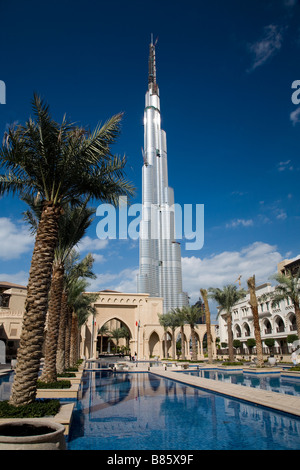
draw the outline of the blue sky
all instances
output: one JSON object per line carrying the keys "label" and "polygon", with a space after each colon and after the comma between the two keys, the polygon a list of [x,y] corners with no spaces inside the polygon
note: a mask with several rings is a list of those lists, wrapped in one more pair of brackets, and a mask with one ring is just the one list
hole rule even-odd
{"label": "blue sky", "polygon": [[[299,61],[300,51],[299,3],[295,0],[243,0],[177,1],[113,0],[109,2],[87,0],[83,2],[66,0],[1,2],[1,25],[0,38],[1,56],[0,79],[6,83],[6,105],[0,105],[0,135],[13,122],[23,123],[31,113],[31,99],[35,90],[48,101],[54,118],[60,121],[65,112],[72,120],[91,128],[119,111],[124,112],[121,136],[114,148],[115,153],[127,155],[127,175],[137,188],[135,202],[141,202],[141,183],[144,97],[147,87],[148,49],[151,32],[157,39],[157,80],[160,88],[162,125],[167,134],[168,149],[169,183],[175,190],[175,202],[181,204],[205,204],[204,247],[199,251],[186,251],[182,243],[183,285],[193,300],[197,300],[200,287],[219,286],[234,282],[241,273],[244,285],[248,276],[255,274],[258,283],[267,281],[280,260],[299,256],[300,206],[299,194],[300,146],[300,107],[292,102],[292,82],[300,79]],[[96,234],[97,218],[79,248],[83,256],[90,250],[95,256],[94,269],[97,275],[90,288],[96,290],[107,288],[135,292],[138,266],[138,243],[132,240],[98,240]],[[24,284],[27,280],[33,244],[22,218],[26,206],[16,198],[4,197],[0,200],[0,279]]]}

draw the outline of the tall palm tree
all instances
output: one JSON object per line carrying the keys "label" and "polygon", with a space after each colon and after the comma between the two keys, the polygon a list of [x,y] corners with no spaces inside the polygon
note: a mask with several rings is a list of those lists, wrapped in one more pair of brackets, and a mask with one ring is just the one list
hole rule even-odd
{"label": "tall palm tree", "polygon": [[98,330],[98,336],[99,334],[101,338],[100,347],[100,354],[102,354],[103,350],[103,339],[104,335],[105,335],[109,332],[109,328],[107,324],[103,324]]}
{"label": "tall palm tree", "polygon": [[255,274],[247,280],[247,284],[249,289],[250,297],[249,301],[253,316],[254,331],[256,343],[257,358],[259,367],[262,367],[264,363],[263,356],[263,351],[261,337],[259,322],[258,308],[258,304],[256,295],[255,286]]}
{"label": "tall palm tree", "polygon": [[185,360],[186,359],[185,350],[185,344],[184,325],[186,324],[186,320],[184,312],[181,308],[177,307],[174,311],[176,315],[177,319],[177,323],[180,328],[181,346],[181,359]]}
{"label": "tall palm tree", "polygon": [[[70,342],[69,332],[71,327],[74,300],[82,291],[86,286],[84,279],[95,278],[95,275],[92,270],[94,260],[91,254],[86,255],[82,260],[79,260],[79,254],[74,248],[65,261],[65,267],[64,286],[62,294],[61,309],[59,320],[59,328],[57,344],[56,365],[57,373],[62,374],[69,365],[69,357],[66,353],[66,340]],[[70,348],[70,343],[68,344],[68,349]]]}
{"label": "tall palm tree", "polygon": [[158,314],[159,321],[160,325],[164,328],[164,346],[165,344],[164,351],[164,355],[166,359],[168,356],[167,340],[167,336],[169,325],[169,320],[166,314]]}
{"label": "tall palm tree", "polygon": [[229,361],[234,362],[233,342],[232,321],[232,309],[235,304],[241,299],[245,297],[247,293],[244,289],[237,289],[237,286],[230,284],[223,287],[223,291],[219,288],[209,288],[208,291],[210,292],[209,297],[217,302],[220,308],[226,312],[226,319],[228,334]]}
{"label": "tall palm tree", "polygon": [[77,279],[72,285],[69,290],[69,301],[70,311],[72,308],[72,313],[70,333],[70,340],[68,346],[66,346],[65,357],[68,358],[68,363],[69,367],[74,367],[79,359],[79,341],[80,327],[85,324],[90,314],[95,315],[96,310],[93,304],[97,300],[98,296],[97,294],[91,294],[85,293],[88,283],[87,279]]}
{"label": "tall palm tree", "polygon": [[209,307],[207,290],[205,289],[200,289],[200,291],[204,304],[205,312],[205,316],[207,335],[207,340],[208,360],[208,364],[212,364],[213,360],[212,347],[212,339],[211,328],[210,311]]}
{"label": "tall palm tree", "polygon": [[111,337],[111,338],[116,340],[116,345],[118,349],[119,344],[119,340],[122,338],[124,338],[124,332],[123,328],[115,328],[109,332]]}
{"label": "tall palm tree", "polygon": [[131,335],[129,330],[127,326],[122,326],[123,334],[123,338],[125,338],[126,342],[126,348],[130,349],[129,348],[129,342]]}
{"label": "tall palm tree", "polygon": [[[65,263],[74,247],[81,239],[92,222],[95,209],[87,207],[87,200],[82,206],[72,207],[68,204],[64,206],[62,215],[59,220],[59,225],[58,242],[55,250],[51,283],[49,305],[47,319],[47,329],[45,343],[45,360],[42,374],[40,379],[47,383],[53,382],[57,380],[56,360],[59,325],[64,278]],[[24,215],[29,222],[33,230],[37,229],[38,223],[41,213],[41,206],[39,198],[26,198],[25,202],[30,206],[31,210],[26,211]]]}
{"label": "tall palm tree", "polygon": [[271,278],[276,280],[279,284],[275,288],[274,294],[272,296],[272,308],[281,301],[284,300],[290,300],[294,306],[296,319],[297,333],[299,340],[300,338],[300,286],[299,282],[300,274],[300,268],[294,277],[291,273],[283,274],[276,274]]}
{"label": "tall palm tree", "polygon": [[195,328],[196,325],[202,317],[202,311],[199,306],[195,305],[191,306],[187,306],[181,308],[185,316],[186,322],[186,323],[190,325],[191,330],[192,348],[192,360],[195,361],[197,360],[197,344]]}
{"label": "tall palm tree", "polygon": [[34,121],[31,117],[24,126],[11,127],[5,135],[3,145],[0,151],[0,196],[7,194],[17,194],[22,197],[30,195],[36,196],[39,192],[42,203],[42,212],[36,236],[29,276],[20,344],[17,357],[18,361],[10,399],[11,404],[17,406],[32,403],[36,396],[36,386],[41,358],[45,320],[48,304],[48,297],[50,286],[54,253],[58,237],[58,224],[63,204],[70,202],[74,205],[80,205],[86,196],[115,204],[120,195],[132,195],[133,188],[124,177],[125,158],[120,158],[112,155],[111,146],[119,135],[120,129],[121,114],[116,115],[92,133],[69,122],[64,117],[61,125],[54,121],[50,114],[48,105],[35,93],[33,100]]}
{"label": "tall palm tree", "polygon": [[172,332],[172,359],[176,359],[176,343],[175,332],[176,328],[180,326],[179,320],[178,316],[176,312],[176,309],[172,309],[171,311],[166,314],[166,315],[168,318],[168,320],[169,326]]}

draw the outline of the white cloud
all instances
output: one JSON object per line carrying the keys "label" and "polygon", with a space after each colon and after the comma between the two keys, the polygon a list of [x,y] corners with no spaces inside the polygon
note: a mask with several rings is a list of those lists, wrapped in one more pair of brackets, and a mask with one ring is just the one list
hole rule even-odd
{"label": "white cloud", "polygon": [[137,275],[139,271],[139,268],[127,268],[117,273],[105,273],[97,274],[97,278],[93,280],[89,281],[89,285],[88,290],[91,292],[96,292],[100,290],[108,289],[126,293],[133,293],[137,292]]}
{"label": "white cloud", "polygon": [[300,120],[300,107],[299,107],[297,108],[296,109],[296,110],[290,113],[290,119],[292,122],[294,127],[298,122],[299,124]]}
{"label": "white cloud", "polygon": [[253,63],[249,71],[253,71],[258,67],[262,65],[267,61],[275,54],[279,51],[282,45],[283,37],[282,30],[279,26],[271,24],[264,28],[264,34],[261,40],[249,45],[249,51],[253,54],[254,58]]}
{"label": "white cloud", "polygon": [[289,7],[293,7],[297,5],[298,0],[284,0],[284,6]]}
{"label": "white cloud", "polygon": [[30,233],[28,227],[22,223],[15,223],[10,219],[6,217],[2,217],[0,220],[0,259],[5,260],[3,261],[19,258],[23,254],[33,249],[34,237]]}
{"label": "white cloud", "polygon": [[93,253],[92,255],[95,262],[96,263],[103,263],[105,260],[104,256],[101,254]]}
{"label": "white cloud", "polygon": [[293,171],[293,168],[294,170],[292,163],[291,165],[291,160],[286,160],[288,161],[280,162],[278,163],[277,168],[278,166],[278,171],[283,171],[288,170]]}
{"label": "white cloud", "polygon": [[276,219],[281,220],[285,220],[287,217],[287,215],[285,211],[281,210],[280,210],[278,214],[276,215]]}
{"label": "white cloud", "polygon": [[77,246],[77,247],[80,252],[83,251],[93,251],[102,250],[102,249],[107,247],[108,243],[108,239],[104,239],[104,240],[96,238],[97,239],[92,239],[92,238],[88,236],[84,236],[80,241]]}
{"label": "white cloud", "polygon": [[28,282],[29,275],[28,272],[22,271],[17,272],[19,273],[12,274],[0,273],[0,281],[5,282],[10,282],[16,284],[22,285],[26,287]]}
{"label": "white cloud", "polygon": [[235,228],[241,225],[242,226],[244,227],[253,226],[253,220],[251,219],[245,220],[247,219],[236,219],[232,221],[231,222],[226,224],[226,228]]}
{"label": "white cloud", "polygon": [[207,258],[187,257],[182,257],[183,286],[191,298],[191,303],[194,303],[199,297],[201,288],[218,287],[222,288],[224,285],[234,283],[240,274],[242,277],[242,282],[246,287],[246,280],[255,273],[257,284],[267,282],[270,275],[276,271],[277,265],[284,257],[277,251],[276,247],[262,242],[256,242],[248,246],[243,248],[239,251],[225,251],[219,254],[213,255]]}

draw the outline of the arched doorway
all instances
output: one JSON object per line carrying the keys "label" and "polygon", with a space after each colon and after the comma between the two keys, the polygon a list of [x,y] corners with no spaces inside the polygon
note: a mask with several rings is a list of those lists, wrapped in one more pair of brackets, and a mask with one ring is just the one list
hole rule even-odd
{"label": "arched doorway", "polygon": [[263,332],[265,335],[273,333],[272,332],[272,326],[269,320],[267,319],[265,319],[263,325],[264,329]]}
{"label": "arched doorway", "polygon": [[150,335],[149,340],[149,353],[150,357],[159,356],[160,356],[160,342],[158,334],[155,331]]}
{"label": "arched doorway", "polygon": [[113,353],[120,354],[130,354],[130,340],[132,336],[129,327],[122,321],[117,318],[112,318],[104,323],[97,331],[97,350],[98,354]]}

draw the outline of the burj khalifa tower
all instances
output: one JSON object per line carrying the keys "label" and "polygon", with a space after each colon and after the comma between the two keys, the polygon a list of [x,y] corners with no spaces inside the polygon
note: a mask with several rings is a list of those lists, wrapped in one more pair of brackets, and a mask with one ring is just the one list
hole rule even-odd
{"label": "burj khalifa tower", "polygon": [[165,131],[161,129],[161,121],[159,89],[156,80],[156,68],[155,45],[151,36],[149,56],[148,87],[145,98],[144,123],[144,145],[143,154],[144,162],[142,170],[142,215],[140,225],[140,242],[138,288],[138,293],[148,293],[153,297],[163,297],[163,314],[174,308],[188,305],[188,295],[182,291],[181,247],[175,238],[174,190],[168,184],[167,145]]}

